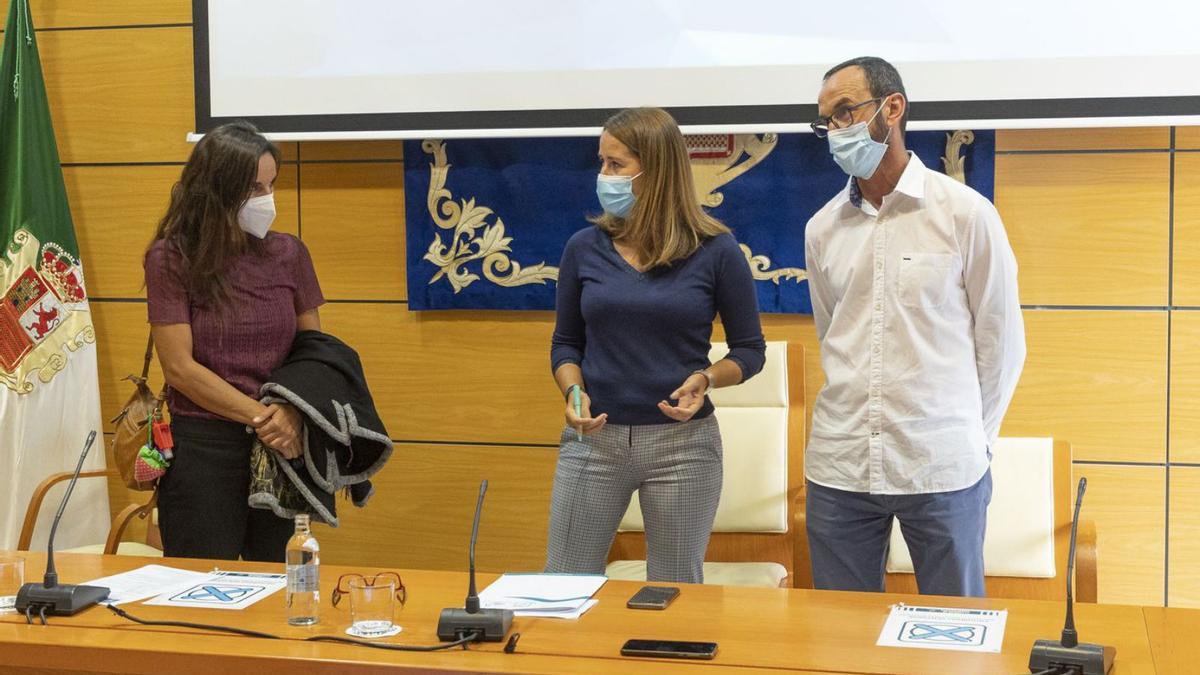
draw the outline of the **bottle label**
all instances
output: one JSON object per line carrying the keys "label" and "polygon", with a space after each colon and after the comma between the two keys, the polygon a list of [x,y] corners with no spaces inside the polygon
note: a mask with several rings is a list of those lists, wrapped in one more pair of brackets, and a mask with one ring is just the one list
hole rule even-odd
{"label": "bottle label", "polygon": [[318,592],[319,586],[319,567],[314,564],[307,564],[303,565],[287,565],[287,582],[288,592],[293,593]]}

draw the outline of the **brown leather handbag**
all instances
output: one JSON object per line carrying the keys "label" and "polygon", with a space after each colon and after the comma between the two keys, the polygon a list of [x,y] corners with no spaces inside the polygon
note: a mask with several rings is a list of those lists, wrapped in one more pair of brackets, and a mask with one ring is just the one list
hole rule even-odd
{"label": "brown leather handbag", "polygon": [[135,390],[119,413],[111,422],[116,426],[112,442],[113,456],[125,485],[130,489],[142,491],[155,490],[158,480],[139,481],[135,471],[140,450],[147,443],[151,422],[161,420],[166,390],[165,385],[157,396],[152,392],[147,382],[151,361],[153,357],[153,334],[148,339],[141,376],[129,375],[124,378],[134,384]]}

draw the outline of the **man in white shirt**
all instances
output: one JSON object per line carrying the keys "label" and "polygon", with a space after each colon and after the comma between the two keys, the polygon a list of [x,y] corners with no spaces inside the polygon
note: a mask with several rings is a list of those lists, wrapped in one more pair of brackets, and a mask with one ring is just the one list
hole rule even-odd
{"label": "man in white shirt", "polygon": [[897,518],[913,559],[919,590],[927,594],[983,596],[984,588],[982,555],[987,506],[991,496],[990,453],[1021,371],[1025,355],[1023,322],[1018,297],[1016,263],[996,208],[976,191],[922,164],[905,146],[907,99],[899,73],[883,59],[863,57],[835,66],[824,76],[813,131],[828,139],[834,159],[850,177],[846,187],[807,222],[806,266],[826,382],[814,406],[811,439],[806,451],[807,525],[816,588],[881,592],[892,520]]}

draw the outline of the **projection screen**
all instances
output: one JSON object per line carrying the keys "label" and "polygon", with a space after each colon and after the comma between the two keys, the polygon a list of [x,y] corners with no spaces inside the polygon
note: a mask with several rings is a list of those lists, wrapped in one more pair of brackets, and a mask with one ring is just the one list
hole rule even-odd
{"label": "projection screen", "polygon": [[688,131],[807,131],[823,74],[832,65],[860,54],[882,56],[900,68],[911,104],[909,129],[1200,124],[1200,41],[1195,38],[1200,2],[1094,2],[919,0],[849,3],[772,0],[193,0],[197,132],[233,119],[249,119],[278,139],[592,135],[611,111],[641,104],[668,108]]}

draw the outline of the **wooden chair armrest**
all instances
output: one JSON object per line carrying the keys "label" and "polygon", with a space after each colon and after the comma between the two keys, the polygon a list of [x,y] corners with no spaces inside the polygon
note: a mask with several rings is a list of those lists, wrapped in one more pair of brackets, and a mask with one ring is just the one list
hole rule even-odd
{"label": "wooden chair armrest", "polygon": [[[50,488],[59,482],[70,479],[74,472],[59,472],[51,475],[42,481],[33,492],[26,510],[24,519],[17,545],[17,550],[29,550],[34,530],[42,503]],[[109,471],[100,470],[98,471],[85,471],[80,473],[80,478],[105,476],[109,475]]]}
{"label": "wooden chair armrest", "polygon": [[134,517],[146,518],[150,511],[145,504],[129,504],[121,511],[114,520],[104,547],[104,554],[113,555],[117,553],[123,534]]}
{"label": "wooden chair armrest", "polygon": [[793,539],[793,567],[791,577],[791,587],[813,589],[812,573],[806,525],[806,494],[802,488],[793,501],[793,518],[791,532]]}
{"label": "wooden chair armrest", "polygon": [[1081,520],[1078,525],[1076,548],[1075,579],[1075,599],[1081,602],[1097,603],[1098,590],[1098,561],[1097,536],[1095,522],[1091,520]]}

